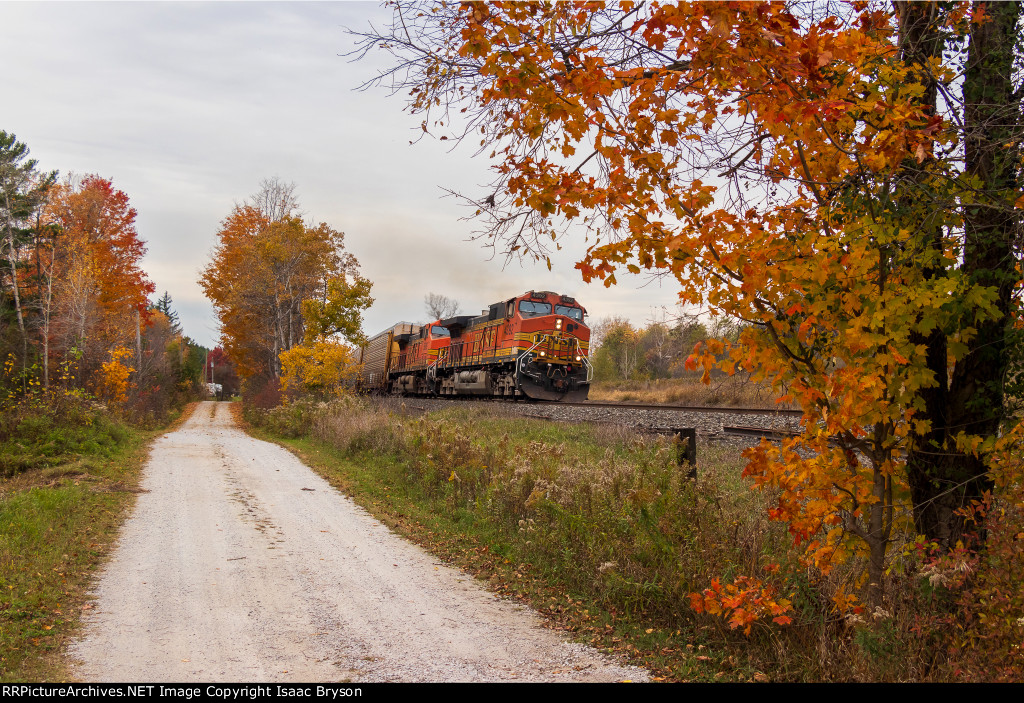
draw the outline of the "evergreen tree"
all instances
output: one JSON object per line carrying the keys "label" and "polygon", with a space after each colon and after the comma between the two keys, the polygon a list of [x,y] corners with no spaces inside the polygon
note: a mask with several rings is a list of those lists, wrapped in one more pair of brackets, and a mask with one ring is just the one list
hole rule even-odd
{"label": "evergreen tree", "polygon": [[30,240],[28,221],[45,197],[47,192],[56,180],[56,171],[44,174],[37,171],[37,160],[28,158],[30,149],[13,135],[0,129],[0,233],[3,251],[7,260],[6,273],[10,274],[10,297],[12,301],[22,346],[22,370],[27,363],[28,349],[28,335],[26,325],[26,311],[20,284],[18,270],[22,263],[22,249]]}
{"label": "evergreen tree", "polygon": [[168,291],[165,290],[164,294],[159,298],[154,306],[156,310],[164,314],[170,322],[172,331],[176,334],[181,334],[182,330],[177,313],[172,309],[172,299]]}

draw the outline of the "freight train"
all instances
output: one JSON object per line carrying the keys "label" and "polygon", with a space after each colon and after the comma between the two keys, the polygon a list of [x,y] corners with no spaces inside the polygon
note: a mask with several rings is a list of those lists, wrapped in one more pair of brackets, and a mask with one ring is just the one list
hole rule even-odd
{"label": "freight train", "polygon": [[528,400],[581,401],[587,398],[594,371],[588,357],[590,330],[585,321],[586,311],[574,298],[547,291],[531,291],[491,305],[478,316],[455,316],[421,325],[404,322],[395,325],[370,339],[360,352],[361,373],[360,384],[364,390],[395,394],[450,397],[459,396],[480,396]]}

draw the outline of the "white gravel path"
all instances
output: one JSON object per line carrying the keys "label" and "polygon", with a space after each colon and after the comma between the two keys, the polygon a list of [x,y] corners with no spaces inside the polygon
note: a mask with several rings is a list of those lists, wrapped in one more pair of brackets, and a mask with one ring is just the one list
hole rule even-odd
{"label": "white gravel path", "polygon": [[398,537],[279,446],[250,438],[233,425],[227,403],[202,403],[184,425],[156,441],[143,475],[142,493],[95,591],[97,600],[82,637],[69,651],[83,681],[339,682],[422,681],[645,681],[646,671],[617,664],[591,648],[568,642],[541,626],[539,617],[528,609],[490,594],[475,580]]}

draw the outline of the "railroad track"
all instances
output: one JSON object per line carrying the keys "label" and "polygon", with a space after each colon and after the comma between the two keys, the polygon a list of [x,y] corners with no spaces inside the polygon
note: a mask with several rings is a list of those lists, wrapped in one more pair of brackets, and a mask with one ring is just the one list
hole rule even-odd
{"label": "railroad track", "polygon": [[802,416],[802,411],[797,409],[781,408],[754,408],[726,406],[693,406],[673,405],[594,401],[572,402],[540,401],[530,404],[536,406],[581,407],[588,408],[608,408],[622,410],[645,410],[662,412],[667,411],[737,414],[774,414],[798,417]]}
{"label": "railroad track", "polygon": [[736,435],[752,437],[758,437],[779,440],[799,436],[801,433],[794,430],[773,428],[763,428],[743,426],[723,426],[723,433],[730,435]]}
{"label": "railroad track", "polygon": [[[794,436],[801,411],[787,408],[763,408],[667,405],[590,401],[572,403],[547,401],[511,403],[507,401],[488,399],[475,400],[510,409],[515,408],[523,414],[542,420],[597,423],[630,424],[640,431],[655,434],[674,434],[683,428],[696,427],[701,435],[711,437],[741,436],[779,439]],[[426,412],[432,404],[436,408],[437,403],[407,400],[402,403],[411,410]],[[430,399],[445,404],[466,402],[453,399]],[[625,419],[636,416],[634,420]]]}
{"label": "railroad track", "polygon": [[667,404],[649,404],[626,402],[596,401],[571,402],[551,401],[512,401],[487,397],[468,396],[459,398],[444,397],[428,398],[395,396],[403,401],[407,407],[422,410],[427,409],[414,404],[419,401],[462,403],[466,402],[487,403],[495,403],[503,406],[510,405],[527,408],[540,408],[544,407],[559,408],[604,408],[608,409],[665,412],[714,413],[741,415],[772,415],[790,417],[802,417],[802,411],[798,409],[784,408],[759,408],[728,406],[694,406]]}
{"label": "railroad track", "polygon": [[[697,436],[703,437],[705,441],[738,441],[745,443],[762,439],[778,441],[798,435],[797,424],[802,411],[787,409],[665,405],[587,401],[578,403],[550,402],[513,403],[492,400],[487,403],[515,410],[524,415],[547,421],[631,426],[638,433],[678,437],[680,441],[679,458],[680,463],[696,464]],[[428,402],[411,402],[407,399],[402,403],[407,409],[425,412],[438,405]],[[444,405],[465,402],[460,400],[440,399]]]}
{"label": "railroad track", "polygon": [[800,409],[782,408],[760,408],[729,406],[691,406],[667,404],[647,404],[624,402],[596,401],[572,402],[548,401],[511,401],[484,397],[446,398],[427,398],[394,396],[402,400],[406,407],[422,410],[427,408],[415,405],[416,401],[427,400],[434,402],[463,403],[468,401],[479,403],[495,403],[503,406],[511,404],[522,408],[567,408],[572,407],[665,412],[716,413],[743,415],[777,415],[793,417],[801,417],[803,413]]}

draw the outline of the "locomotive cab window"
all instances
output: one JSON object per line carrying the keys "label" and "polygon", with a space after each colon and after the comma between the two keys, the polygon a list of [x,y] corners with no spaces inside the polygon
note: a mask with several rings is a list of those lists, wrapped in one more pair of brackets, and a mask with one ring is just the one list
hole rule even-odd
{"label": "locomotive cab window", "polygon": [[555,305],[555,312],[556,314],[565,316],[579,322],[583,322],[583,311],[579,308],[560,305]]}
{"label": "locomotive cab window", "polygon": [[519,311],[524,318],[546,315],[552,314],[552,307],[550,303],[544,302],[539,302],[531,300],[522,300],[519,304]]}
{"label": "locomotive cab window", "polygon": [[442,337],[445,338],[450,337],[450,333],[448,329],[439,325],[435,325],[435,326],[431,328],[431,336],[434,338]]}

